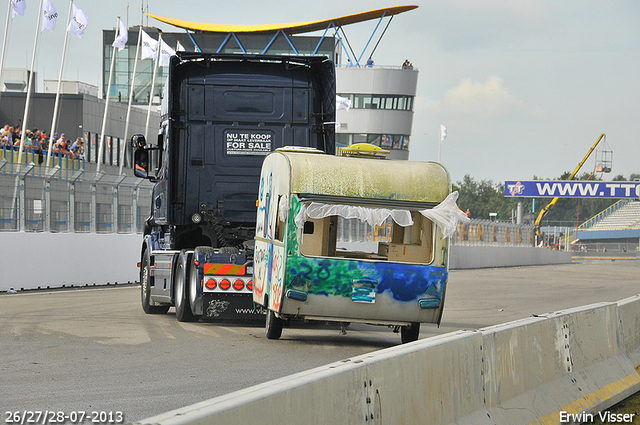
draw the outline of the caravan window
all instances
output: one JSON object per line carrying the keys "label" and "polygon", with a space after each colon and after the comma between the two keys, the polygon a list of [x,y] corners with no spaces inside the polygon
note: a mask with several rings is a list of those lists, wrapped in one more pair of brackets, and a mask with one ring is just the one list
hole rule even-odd
{"label": "caravan window", "polygon": [[[351,217],[357,213],[352,210],[348,212],[340,211],[342,215],[334,215],[322,216],[317,210],[305,219],[300,230],[302,235],[301,253],[306,256],[315,256],[364,259],[412,263],[428,264],[433,261],[434,232],[436,227],[432,222],[417,211],[406,211],[400,216],[393,217],[389,216],[380,224],[371,224],[371,217],[347,218],[343,216]],[[334,212],[341,207],[326,205],[326,213]],[[371,210],[364,214],[369,215]]]}

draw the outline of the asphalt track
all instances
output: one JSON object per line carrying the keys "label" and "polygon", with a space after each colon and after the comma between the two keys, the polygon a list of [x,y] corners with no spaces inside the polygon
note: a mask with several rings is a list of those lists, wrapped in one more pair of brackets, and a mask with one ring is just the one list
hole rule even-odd
{"label": "asphalt track", "polygon": [[[122,412],[125,422],[131,422],[294,373],[399,344],[401,337],[385,327],[352,324],[343,335],[334,324],[298,325],[284,329],[282,338],[276,341],[266,340],[262,324],[178,323],[172,310],[161,316],[145,315],[140,306],[139,287],[134,285],[98,288],[25,292],[0,295],[0,411],[6,424],[11,412],[86,412],[85,423],[92,417],[90,412]],[[461,329],[476,329],[530,316],[598,302],[613,302],[640,293],[640,260],[585,260],[563,265],[451,271],[442,326],[423,325],[420,337],[424,338]]]}

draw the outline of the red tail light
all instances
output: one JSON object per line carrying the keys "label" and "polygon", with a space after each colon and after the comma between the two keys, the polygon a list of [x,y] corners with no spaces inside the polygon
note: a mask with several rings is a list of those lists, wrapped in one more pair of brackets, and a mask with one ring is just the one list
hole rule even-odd
{"label": "red tail light", "polygon": [[231,286],[231,282],[227,279],[220,280],[219,287],[224,290],[228,290]]}
{"label": "red tail light", "polygon": [[234,289],[239,291],[240,290],[244,289],[244,283],[242,280],[238,279],[239,280],[235,280],[233,284]]}
{"label": "red tail light", "polygon": [[205,286],[209,289],[211,290],[215,289],[217,285],[215,280],[213,279],[208,279]]}
{"label": "red tail light", "polygon": [[250,280],[247,284],[247,289],[250,289],[248,290],[253,291],[253,280]]}

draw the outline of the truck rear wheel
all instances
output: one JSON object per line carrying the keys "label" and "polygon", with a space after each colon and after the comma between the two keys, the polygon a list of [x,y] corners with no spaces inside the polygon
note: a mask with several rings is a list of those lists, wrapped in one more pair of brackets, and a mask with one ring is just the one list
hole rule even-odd
{"label": "truck rear wheel", "polygon": [[192,313],[196,313],[198,309],[198,303],[200,304],[199,313],[201,313],[202,309],[202,298],[197,296],[198,292],[198,285],[199,285],[197,268],[192,258],[189,263],[188,270],[188,286],[187,290],[188,294],[188,302]]}
{"label": "truck rear wheel", "polygon": [[[196,320],[196,316],[192,312],[189,300],[189,294],[188,296],[189,287],[185,284],[188,280],[187,273],[188,267],[185,267],[185,262],[182,254],[178,259],[178,262],[174,277],[174,301],[177,320],[181,322],[191,322]],[[191,259],[188,255],[186,259],[187,265]]]}
{"label": "truck rear wheel", "polygon": [[150,265],[149,257],[146,250],[143,253],[140,269],[141,299],[143,311],[148,314],[166,314],[170,306],[166,305],[162,305],[156,306],[151,304]]}
{"label": "truck rear wheel", "polygon": [[413,323],[409,326],[401,326],[401,342],[404,343],[412,342],[417,340],[419,335],[420,327],[420,323]]}
{"label": "truck rear wheel", "polygon": [[268,339],[279,339],[282,333],[284,321],[276,316],[274,310],[267,309],[266,326],[266,335]]}

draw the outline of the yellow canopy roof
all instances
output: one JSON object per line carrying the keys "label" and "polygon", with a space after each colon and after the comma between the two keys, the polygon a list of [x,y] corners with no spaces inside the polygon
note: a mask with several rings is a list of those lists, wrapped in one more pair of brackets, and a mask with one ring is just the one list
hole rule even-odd
{"label": "yellow canopy roof", "polygon": [[162,22],[181,28],[189,30],[205,32],[230,33],[248,33],[275,32],[282,30],[289,34],[297,34],[322,30],[326,29],[329,24],[332,23],[337,26],[342,26],[346,25],[398,14],[415,9],[418,5],[407,5],[405,6],[397,6],[373,10],[331,19],[283,24],[234,25],[201,23],[149,14],[149,16]]}

